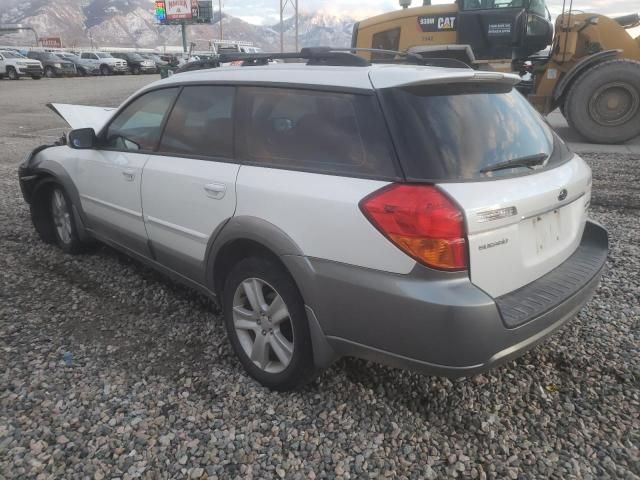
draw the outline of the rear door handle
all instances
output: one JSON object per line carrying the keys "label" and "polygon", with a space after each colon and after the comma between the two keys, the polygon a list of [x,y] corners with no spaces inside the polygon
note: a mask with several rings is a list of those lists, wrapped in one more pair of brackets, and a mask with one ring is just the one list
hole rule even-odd
{"label": "rear door handle", "polygon": [[225,196],[226,190],[226,185],[221,183],[209,183],[204,186],[204,189],[209,197],[216,199],[221,199]]}
{"label": "rear door handle", "polygon": [[122,175],[124,176],[126,181],[133,181],[135,178],[135,171],[131,169],[126,169],[122,171]]}

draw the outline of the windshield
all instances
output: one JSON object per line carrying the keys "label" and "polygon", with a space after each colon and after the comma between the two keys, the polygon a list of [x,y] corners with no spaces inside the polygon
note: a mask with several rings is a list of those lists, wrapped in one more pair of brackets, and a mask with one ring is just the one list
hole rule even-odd
{"label": "windshield", "polygon": [[97,53],[97,56],[100,58],[112,58],[112,56],[110,54],[106,53]]}
{"label": "windshield", "polygon": [[129,54],[127,55],[130,60],[137,61],[141,61],[145,60],[138,54],[134,53],[133,54]]}
{"label": "windshield", "polygon": [[522,163],[511,168],[490,171],[492,166],[513,160],[534,156],[544,156],[550,159],[545,165],[558,163],[562,159],[568,158],[568,149],[521,94],[507,85],[450,84],[446,85],[386,89],[381,91],[384,104],[407,177],[416,180],[465,180],[526,173],[533,170]]}
{"label": "windshield", "polygon": [[56,62],[60,60],[60,58],[54,54],[52,53],[43,53],[42,55],[41,53],[41,58],[46,61],[51,61]]}
{"label": "windshield", "polygon": [[17,53],[1,51],[0,54],[1,54],[6,58],[26,58],[21,55],[17,54]]}

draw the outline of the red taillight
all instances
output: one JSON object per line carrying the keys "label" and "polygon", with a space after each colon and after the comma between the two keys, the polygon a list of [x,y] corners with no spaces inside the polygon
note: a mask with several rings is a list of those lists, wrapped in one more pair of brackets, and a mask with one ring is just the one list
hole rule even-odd
{"label": "red taillight", "polygon": [[468,268],[464,223],[462,212],[440,191],[436,187],[428,185],[393,184],[371,194],[360,202],[360,208],[371,223],[403,251],[420,262],[430,267],[443,270],[463,270]]}

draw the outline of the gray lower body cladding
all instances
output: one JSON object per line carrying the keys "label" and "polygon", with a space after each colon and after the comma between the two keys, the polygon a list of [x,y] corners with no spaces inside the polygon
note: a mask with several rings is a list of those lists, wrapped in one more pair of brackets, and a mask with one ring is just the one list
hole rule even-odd
{"label": "gray lower body cladding", "polygon": [[[563,282],[557,272],[568,271],[566,280],[576,286],[557,296],[542,309],[537,310],[524,322],[513,328],[508,327],[495,300],[471,283],[466,274],[435,272],[419,266],[409,275],[398,275],[321,260],[295,256],[284,256],[285,262],[298,282],[302,293],[318,324],[314,334],[324,338],[314,338],[314,345],[324,346],[321,356],[316,355],[316,362],[323,366],[339,356],[356,356],[403,368],[408,368],[426,373],[454,377],[472,375],[521,355],[567,322],[588,302],[599,282],[608,249],[607,233],[600,225],[588,222],[578,251],[559,267],[531,284],[544,286],[551,276],[554,282]],[[585,263],[585,250],[590,256],[591,267],[578,284],[572,263]]]}

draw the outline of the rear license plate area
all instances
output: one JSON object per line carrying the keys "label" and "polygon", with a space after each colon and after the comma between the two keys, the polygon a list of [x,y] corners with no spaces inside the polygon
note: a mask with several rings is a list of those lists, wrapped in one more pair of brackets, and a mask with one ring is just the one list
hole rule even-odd
{"label": "rear license plate area", "polygon": [[553,249],[557,245],[563,241],[562,234],[562,217],[560,209],[554,209],[552,211],[534,216],[529,220],[532,224],[532,229],[535,242],[535,247],[537,255],[543,255]]}

